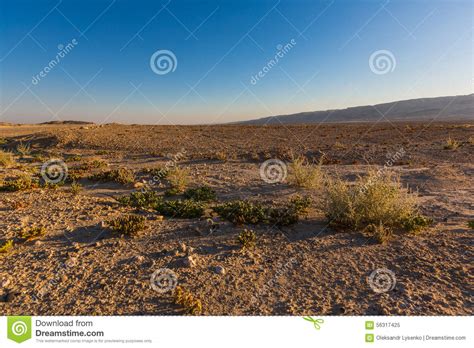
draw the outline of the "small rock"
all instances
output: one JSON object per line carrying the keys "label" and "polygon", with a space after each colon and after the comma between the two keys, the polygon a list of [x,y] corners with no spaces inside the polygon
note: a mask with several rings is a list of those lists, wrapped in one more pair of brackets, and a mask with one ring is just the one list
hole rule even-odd
{"label": "small rock", "polygon": [[180,243],[178,247],[178,250],[181,252],[185,253],[187,250],[187,245],[186,247],[185,243]]}
{"label": "small rock", "polygon": [[138,255],[134,257],[134,261],[140,263],[144,262],[145,259],[144,256],[140,255]]}
{"label": "small rock", "polygon": [[66,282],[68,279],[67,275],[63,274],[61,277],[61,281],[64,282]]}
{"label": "small rock", "polygon": [[3,278],[0,282],[0,289],[3,288],[9,287],[8,286],[11,282],[12,281],[8,278]]}
{"label": "small rock", "polygon": [[225,275],[226,273],[226,271],[224,267],[220,266],[216,266],[215,268],[214,266],[214,272],[221,275]]}
{"label": "small rock", "polygon": [[184,258],[183,261],[184,266],[187,267],[191,268],[196,266],[197,264],[197,262],[195,258],[191,256],[188,256]]}

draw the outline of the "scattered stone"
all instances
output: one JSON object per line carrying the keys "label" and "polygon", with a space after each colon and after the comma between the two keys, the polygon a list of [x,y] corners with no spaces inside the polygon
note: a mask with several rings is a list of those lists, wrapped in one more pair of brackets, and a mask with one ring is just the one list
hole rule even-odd
{"label": "scattered stone", "polygon": [[186,253],[187,249],[187,245],[186,247],[185,243],[180,243],[178,247],[178,250],[181,252]]}
{"label": "scattered stone", "polygon": [[11,281],[9,278],[3,278],[0,282],[0,289],[6,288],[7,287],[10,285]]}
{"label": "scattered stone", "polygon": [[37,246],[41,246],[43,244],[40,240],[36,240],[38,241],[35,241],[34,245]]}
{"label": "scattered stone", "polygon": [[190,268],[195,267],[197,265],[197,261],[196,261],[195,257],[191,256],[188,256],[183,259],[183,265]]}
{"label": "scattered stone", "polygon": [[134,257],[134,261],[139,263],[143,263],[145,261],[145,257],[141,255],[138,255]]}
{"label": "scattered stone", "polygon": [[141,188],[145,186],[145,184],[141,182],[137,182],[135,183],[134,184],[134,188]]}
{"label": "scattered stone", "polygon": [[224,267],[220,266],[216,266],[215,268],[214,266],[214,272],[221,275],[225,275],[226,273],[226,271]]}

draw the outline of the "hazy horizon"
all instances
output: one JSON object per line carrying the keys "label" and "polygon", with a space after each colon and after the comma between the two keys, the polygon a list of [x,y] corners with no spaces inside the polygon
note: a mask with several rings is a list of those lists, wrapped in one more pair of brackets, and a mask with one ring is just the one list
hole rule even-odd
{"label": "hazy horizon", "polygon": [[[2,41],[0,45],[0,122],[37,123],[58,120],[78,120],[98,123],[179,124],[205,124],[235,122],[270,116],[378,104],[400,100],[472,94],[473,59],[472,20],[473,3],[466,1],[404,1],[400,2],[378,1],[243,1],[238,3],[211,1],[58,1],[17,1],[13,3],[1,0],[0,4]],[[161,56],[169,57],[170,66],[159,64]]]}

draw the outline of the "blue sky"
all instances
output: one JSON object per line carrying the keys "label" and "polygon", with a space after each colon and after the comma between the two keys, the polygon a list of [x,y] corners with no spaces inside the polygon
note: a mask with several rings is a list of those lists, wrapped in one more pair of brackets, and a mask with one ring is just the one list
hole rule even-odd
{"label": "blue sky", "polygon": [[[17,122],[37,122],[72,119],[89,121],[158,124],[189,124],[229,122],[273,115],[372,104],[403,99],[472,93],[473,69],[473,1],[354,1],[341,0],[331,1],[275,1],[253,0],[228,1],[56,0],[0,0],[0,121]],[[176,58],[175,70],[164,74],[155,74],[149,60],[159,50],[170,50]],[[376,60],[379,55],[389,66],[370,66],[371,56]],[[64,48],[74,40],[76,44],[64,55]],[[52,60],[57,61],[49,71],[45,71]],[[258,81],[251,79],[260,73]],[[275,63],[277,51],[281,55]],[[33,81],[42,72],[42,78]]]}

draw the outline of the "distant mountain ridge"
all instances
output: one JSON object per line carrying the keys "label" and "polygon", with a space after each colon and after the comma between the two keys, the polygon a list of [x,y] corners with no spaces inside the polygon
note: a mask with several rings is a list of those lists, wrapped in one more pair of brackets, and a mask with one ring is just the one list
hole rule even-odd
{"label": "distant mountain ridge", "polygon": [[273,116],[236,123],[243,124],[306,124],[326,122],[373,122],[379,120],[383,114],[385,118],[391,121],[427,121],[435,118],[440,121],[445,120],[474,120],[474,94],[468,95],[428,98],[422,98],[398,101],[374,105],[351,107],[344,109],[339,109],[298,113],[294,114]]}

